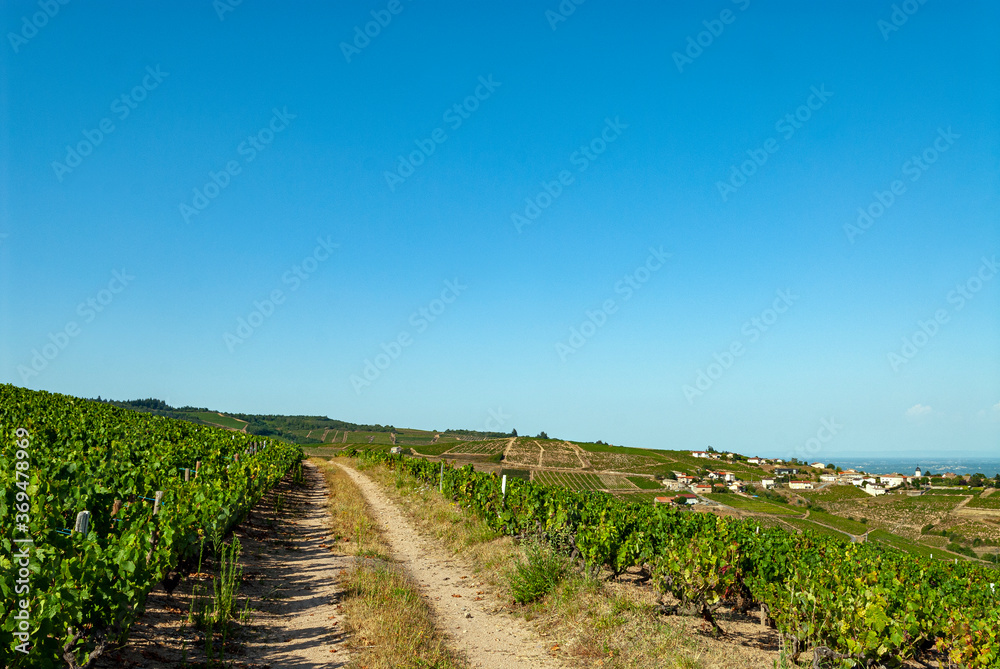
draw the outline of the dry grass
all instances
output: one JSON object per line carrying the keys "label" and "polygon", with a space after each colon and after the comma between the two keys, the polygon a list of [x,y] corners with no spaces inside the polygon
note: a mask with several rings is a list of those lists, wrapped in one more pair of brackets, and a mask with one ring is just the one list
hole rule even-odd
{"label": "dry grass", "polygon": [[313,460],[325,477],[330,493],[331,532],[333,536],[350,545],[349,552],[356,556],[355,566],[340,577],[344,592],[342,601],[351,651],[350,666],[371,669],[394,669],[402,667],[448,669],[468,666],[445,646],[432,621],[430,609],[422,599],[415,584],[407,574],[392,563],[388,547],[359,489],[342,469],[325,461]]}
{"label": "dry grass", "polygon": [[505,574],[525,558],[522,548],[509,537],[500,537],[474,515],[466,512],[439,494],[436,487],[425,485],[406,475],[352,460],[352,465],[366,473],[414,522],[422,532],[437,539],[445,547],[469,563],[479,578],[490,585],[506,603],[507,610],[532,621],[538,632],[560,647],[564,659],[573,665],[614,669],[693,669],[752,668],[771,669],[778,653],[755,646],[762,642],[757,633],[760,626],[753,622],[731,621],[721,623],[733,635],[729,642],[712,639],[700,633],[702,622],[694,616],[664,617],[656,613],[657,598],[652,588],[591,578],[576,572],[557,585],[551,593],[533,604],[517,605],[513,603]]}

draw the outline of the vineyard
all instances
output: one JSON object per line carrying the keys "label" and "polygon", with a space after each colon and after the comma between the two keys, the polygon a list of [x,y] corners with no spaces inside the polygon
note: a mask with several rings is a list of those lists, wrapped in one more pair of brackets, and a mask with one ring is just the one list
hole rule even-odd
{"label": "vineyard", "polygon": [[502,453],[508,444],[508,440],[491,440],[489,441],[475,441],[462,443],[447,451],[450,454],[475,454],[494,455],[498,453]]}
{"label": "vineyard", "polygon": [[0,498],[0,599],[4,603],[0,627],[0,659],[5,667],[88,667],[107,645],[123,637],[139,614],[152,587],[181,562],[195,557],[206,539],[219,541],[262,495],[301,459],[301,450],[295,445],[159,417],[69,397],[0,385],[0,478],[5,493]]}
{"label": "vineyard", "polygon": [[641,568],[661,592],[668,593],[703,617],[720,635],[724,632],[714,614],[722,604],[742,612],[758,608],[778,632],[793,662],[811,650],[815,666],[862,667],[900,667],[909,661],[934,659],[975,669],[1000,666],[1000,594],[996,590],[1000,573],[982,564],[937,561],[896,551],[881,542],[853,543],[809,529],[800,534],[762,526],[751,520],[736,520],[656,505],[630,503],[604,493],[572,491],[509,478],[504,496],[497,475],[477,472],[470,466],[440,470],[439,464],[372,451],[351,451],[347,454],[404,471],[436,487],[440,483],[445,494],[484,519],[496,532],[523,537],[540,533],[568,545],[591,573],[604,569],[617,576],[632,568]]}

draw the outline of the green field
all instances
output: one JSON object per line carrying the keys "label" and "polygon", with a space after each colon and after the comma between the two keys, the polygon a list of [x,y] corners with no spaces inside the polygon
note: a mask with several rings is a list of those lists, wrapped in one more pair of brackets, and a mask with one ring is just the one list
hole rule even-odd
{"label": "green field", "polygon": [[[347,434],[347,444],[376,444],[391,445],[391,437],[389,432],[360,432],[352,431]],[[372,437],[372,441],[368,440]]]}
{"label": "green field", "polygon": [[943,550],[912,542],[883,530],[874,530],[868,535],[869,541],[875,541],[883,543],[908,553],[925,557],[933,557],[936,555],[938,559],[952,559],[956,556]]}
{"label": "green field", "polygon": [[538,483],[549,485],[561,486],[571,490],[595,490],[604,489],[605,485],[597,475],[571,472],[536,471],[533,480]]}
{"label": "green field", "polygon": [[487,441],[475,441],[460,443],[453,443],[453,448],[449,454],[474,454],[493,455],[504,452],[509,440],[489,440]]}
{"label": "green field", "polygon": [[813,520],[820,524],[828,525],[847,533],[857,535],[861,535],[868,531],[868,526],[862,523],[840,516],[820,511],[810,510],[809,515],[809,520]]}
{"label": "green field", "polygon": [[456,446],[455,442],[450,442],[448,443],[426,444],[416,444],[408,446],[415,452],[423,455],[438,456]]}
{"label": "green field", "polygon": [[996,509],[1000,510],[1000,495],[994,492],[991,496],[984,498],[980,497],[972,499],[966,506],[966,508],[992,509]]}
{"label": "green field", "polygon": [[978,497],[983,492],[983,488],[965,488],[961,489],[932,489],[922,493],[925,495],[954,495]]}
{"label": "green field", "polygon": [[189,415],[193,416],[205,422],[232,429],[241,430],[247,423],[240,420],[213,412],[189,412]]}
{"label": "green field", "polygon": [[650,479],[645,477],[630,476],[626,479],[641,489],[648,490],[662,490],[663,488],[662,484],[654,479]]}
{"label": "green field", "polygon": [[828,488],[821,490],[804,490],[796,491],[796,494],[812,501],[819,502],[835,503],[855,499],[871,499],[871,496],[861,490],[857,487],[849,484],[832,484]]}
{"label": "green field", "polygon": [[634,493],[616,492],[615,495],[624,501],[648,504],[653,503],[656,497],[662,497],[673,498],[679,493],[665,490],[662,492],[638,492]]}
{"label": "green field", "polygon": [[846,534],[820,524],[812,522],[808,519],[792,518],[783,518],[783,521],[788,523],[800,529],[808,529],[818,533],[836,537],[849,542],[850,537]]}
{"label": "green field", "polygon": [[710,493],[701,495],[708,499],[739,509],[756,513],[763,513],[775,515],[782,515],[801,516],[803,512],[782,505],[774,504],[758,499],[751,499],[734,494],[718,493]]}

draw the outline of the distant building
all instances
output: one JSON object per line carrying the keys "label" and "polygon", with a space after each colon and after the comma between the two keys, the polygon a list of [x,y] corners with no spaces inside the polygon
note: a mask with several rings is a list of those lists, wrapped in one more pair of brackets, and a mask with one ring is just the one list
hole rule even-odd
{"label": "distant building", "polygon": [[772,478],[765,478],[761,480],[761,485],[766,489],[773,489],[775,486],[776,480]]}
{"label": "distant building", "polygon": [[805,481],[798,480],[794,481],[789,481],[789,488],[795,490],[809,490],[813,489],[813,483],[810,481]]}
{"label": "distant building", "polygon": [[824,463],[820,462],[816,462],[809,465],[814,468],[824,469],[826,468]]}
{"label": "distant building", "polygon": [[702,494],[711,493],[713,488],[711,484],[696,484],[692,486],[692,490],[696,493]]}
{"label": "distant building", "polygon": [[797,475],[799,471],[797,468],[776,467],[773,473],[778,476],[793,475]]}
{"label": "distant building", "polygon": [[914,476],[917,478],[921,478],[922,476],[922,471],[920,467],[918,466],[915,471],[915,472]]}
{"label": "distant building", "polygon": [[836,482],[841,478],[837,475],[833,474],[822,474],[819,479],[824,482]]}
{"label": "distant building", "polygon": [[695,451],[690,453],[692,457],[701,458],[710,458],[711,456],[708,452],[700,451]]}
{"label": "distant building", "polygon": [[887,488],[894,488],[900,486],[906,481],[906,477],[897,473],[882,475],[879,478],[883,486]]}
{"label": "distant building", "polygon": [[747,462],[750,464],[766,464],[767,460],[763,458],[757,457],[751,457],[753,458],[748,458]]}
{"label": "distant building", "polygon": [[390,450],[391,455],[392,454],[401,454],[403,449],[399,446],[393,446]]}
{"label": "distant building", "polygon": [[878,486],[864,486],[860,488],[867,493],[873,496],[886,495],[887,491],[884,487]]}

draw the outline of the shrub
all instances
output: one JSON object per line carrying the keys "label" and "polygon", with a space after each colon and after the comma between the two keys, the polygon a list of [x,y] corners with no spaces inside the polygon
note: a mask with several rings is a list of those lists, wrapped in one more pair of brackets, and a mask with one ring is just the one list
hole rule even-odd
{"label": "shrub", "polygon": [[519,563],[505,575],[515,602],[524,604],[535,601],[547,594],[566,576],[569,570],[568,558],[557,553],[551,546],[538,542],[532,542],[525,545],[526,562]]}

